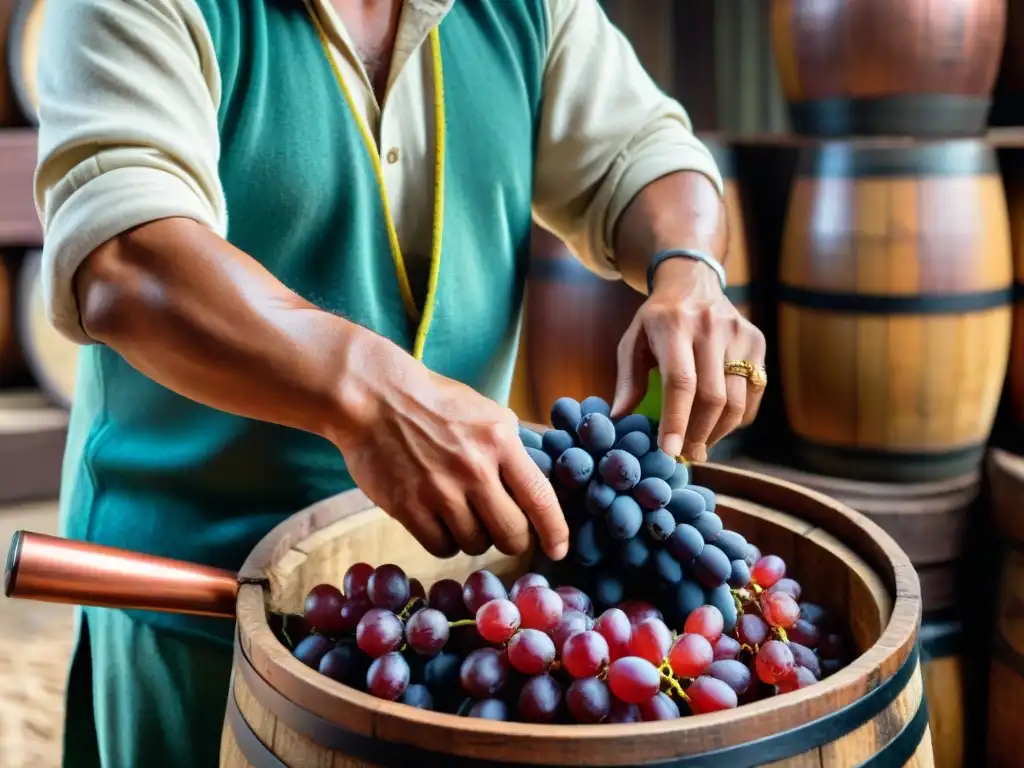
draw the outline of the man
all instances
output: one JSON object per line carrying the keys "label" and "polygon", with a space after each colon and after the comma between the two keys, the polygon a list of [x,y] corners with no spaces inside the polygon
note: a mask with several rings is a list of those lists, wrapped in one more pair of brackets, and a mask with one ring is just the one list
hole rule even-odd
{"label": "man", "polygon": [[[65,335],[83,345],[65,463],[62,514],[68,536],[234,569],[272,525],[317,500],[357,485],[436,555],[524,550],[533,528],[548,555],[564,557],[569,533],[553,490],[519,444],[515,416],[505,407],[515,356],[532,212],[598,274],[622,278],[649,297],[620,345],[616,414],[626,413],[643,397],[648,369],[658,363],[666,388],[659,443],[668,453],[703,460],[708,446],[755,414],[761,390],[742,375],[726,375],[726,362],[764,363],[764,338],[725,300],[714,260],[724,259],[725,226],[719,173],[679,105],[659,92],[595,0],[65,0],[47,6],[40,80],[40,155],[36,194],[46,233],[44,276],[50,318]],[[215,765],[230,663],[228,622],[86,609],[70,674],[65,765],[115,768]]]}

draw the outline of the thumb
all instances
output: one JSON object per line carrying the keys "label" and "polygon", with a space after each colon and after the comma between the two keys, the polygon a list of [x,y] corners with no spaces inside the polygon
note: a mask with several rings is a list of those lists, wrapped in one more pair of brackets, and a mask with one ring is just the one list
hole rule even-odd
{"label": "thumb", "polygon": [[615,390],[611,411],[611,418],[617,419],[629,414],[637,407],[646,395],[648,376],[647,355],[643,354],[640,339],[640,324],[634,320],[624,335],[618,347],[617,360],[617,374]]}

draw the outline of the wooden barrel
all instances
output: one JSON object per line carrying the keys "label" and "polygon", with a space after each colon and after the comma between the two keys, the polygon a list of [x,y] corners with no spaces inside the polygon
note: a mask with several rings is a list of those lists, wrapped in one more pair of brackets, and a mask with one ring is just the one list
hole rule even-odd
{"label": "wooden barrel", "polygon": [[1006,38],[999,73],[997,78],[989,121],[993,126],[1024,126],[1024,2],[1020,0],[1007,0]]}
{"label": "wooden barrel", "polygon": [[269,628],[267,609],[295,611],[312,585],[338,581],[353,561],[397,562],[426,583],[441,577],[463,578],[476,568],[487,567],[510,579],[524,568],[524,562],[493,553],[441,561],[429,557],[402,527],[356,492],[322,502],[279,526],[253,551],[240,573],[234,674],[222,742],[222,768],[319,765],[372,766],[641,766],[747,766],[904,765],[926,768],[934,765],[916,636],[921,607],[917,579],[907,557],[886,534],[866,518],[822,496],[752,473],[706,464],[695,468],[696,481],[718,491],[718,512],[728,526],[783,557],[806,588],[806,596],[845,616],[861,654],[846,668],[807,689],[711,715],[629,725],[543,726],[462,718],[382,701],[318,675],[292,657]]}
{"label": "wooden barrel", "polygon": [[[1024,160],[1017,151],[1010,151],[1004,154],[1002,166],[1007,199],[1014,263],[1014,300],[1012,340],[1007,379],[1007,395],[1005,402],[1009,424],[1003,424],[1005,434],[1001,436],[1008,447],[1018,451],[1024,451]],[[1024,91],[1020,101],[1024,105]],[[1024,29],[1024,17],[1020,23]]]}
{"label": "wooden barrel", "polygon": [[8,66],[16,100],[25,118],[38,125],[38,116],[37,67],[40,53],[39,49],[45,5],[45,0],[18,0],[7,45]]}
{"label": "wooden barrel", "polygon": [[17,340],[15,316],[16,310],[16,294],[18,259],[10,254],[0,253],[0,385],[11,385],[25,382],[25,362]]}
{"label": "wooden barrel", "polygon": [[964,636],[962,622],[955,620],[930,620],[926,614],[920,633],[921,656],[925,693],[929,711],[929,722],[936,768],[963,768],[968,750],[968,722],[971,716],[971,704],[966,687]]}
{"label": "wooden barrel", "polygon": [[898,140],[866,140],[858,142],[827,142],[803,149],[791,196],[781,257],[779,296],[779,347],[781,384],[798,460],[808,469],[829,475],[887,482],[939,480],[978,470],[994,419],[1006,371],[1011,329],[1012,262],[1005,195],[994,152],[981,141],[913,142]]}
{"label": "wooden barrel", "polygon": [[994,521],[1005,550],[1001,565],[1000,583],[997,594],[989,684],[988,729],[988,765],[994,768],[1015,768],[1021,764],[1021,712],[1024,705],[1024,457],[993,449],[988,464]]}
{"label": "wooden barrel", "polygon": [[772,0],[771,25],[775,58],[795,132],[826,137],[877,135],[944,137],[977,135],[984,132],[1006,32],[1006,0],[868,0],[822,3],[811,0]]}
{"label": "wooden barrel", "polygon": [[78,346],[57,332],[49,322],[45,311],[40,270],[42,258],[41,252],[36,251],[26,255],[21,271],[18,295],[18,333],[22,349],[30,370],[40,388],[52,402],[65,408],[70,407],[75,385],[78,355]]}

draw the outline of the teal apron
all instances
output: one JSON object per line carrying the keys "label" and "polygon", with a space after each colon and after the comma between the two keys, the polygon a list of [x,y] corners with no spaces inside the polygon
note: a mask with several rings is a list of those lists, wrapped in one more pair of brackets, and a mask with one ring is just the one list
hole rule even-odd
{"label": "teal apron", "polygon": [[[416,333],[406,314],[390,250],[379,191],[368,151],[301,0],[197,0],[213,39],[222,81],[220,174],[227,200],[229,241],[258,260],[288,287],[325,309],[371,329],[412,352]],[[317,436],[216,411],[179,396],[135,371],[114,350],[98,345],[82,349],[64,467],[61,513],[65,536],[233,569],[274,525],[313,502],[354,487],[340,455],[331,443]],[[507,401],[515,359],[529,246],[533,164],[548,33],[544,0],[456,2],[438,31],[444,66],[446,127],[444,223],[439,277],[422,360],[432,369],[501,402]],[[180,766],[181,743],[194,744],[189,767],[215,766],[226,691],[232,624],[224,621],[138,612],[86,611],[72,670],[65,766],[92,766],[101,754],[104,768]]]}

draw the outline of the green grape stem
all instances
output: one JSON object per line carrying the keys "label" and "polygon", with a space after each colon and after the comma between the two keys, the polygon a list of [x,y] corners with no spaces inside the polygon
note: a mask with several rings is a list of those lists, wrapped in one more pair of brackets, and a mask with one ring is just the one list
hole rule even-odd
{"label": "green grape stem", "polygon": [[449,622],[449,627],[454,628],[468,626],[475,626],[476,622],[475,619],[465,619],[452,622]]}
{"label": "green grape stem", "polygon": [[688,701],[688,696],[677,678],[675,677],[668,660],[666,658],[658,668],[661,680],[669,686],[670,690],[677,694],[683,701]]}
{"label": "green grape stem", "polygon": [[416,596],[411,598],[399,614],[398,617],[403,622],[407,621],[411,614],[412,609],[418,602],[422,602],[425,604],[426,602],[423,598]]}

